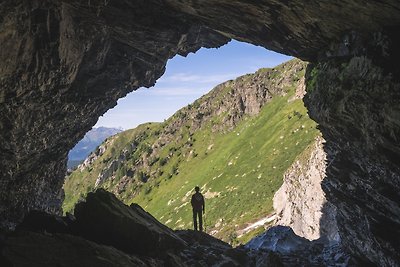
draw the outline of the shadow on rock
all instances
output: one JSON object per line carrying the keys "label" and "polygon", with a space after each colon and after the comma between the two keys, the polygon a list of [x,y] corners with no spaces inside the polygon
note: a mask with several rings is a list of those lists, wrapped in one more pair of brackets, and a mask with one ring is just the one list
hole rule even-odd
{"label": "shadow on rock", "polygon": [[281,266],[278,254],[265,250],[252,250],[245,247],[232,248],[230,245],[207,234],[190,230],[180,231],[174,231],[162,224],[136,204],[128,206],[119,201],[114,195],[99,188],[95,193],[89,193],[85,202],[78,203],[75,209],[75,216],[62,217],[34,211],[30,213],[14,232],[4,234],[0,261],[0,266],[175,266]]}
{"label": "shadow on rock", "polygon": [[96,242],[112,246],[125,252],[151,256],[156,256],[162,251],[169,249],[181,249],[186,246],[185,242],[175,234],[172,230],[160,223],[152,216],[135,203],[129,207],[120,201],[112,194],[101,189],[96,191],[96,193],[89,193],[85,202],[78,203],[75,208],[75,213],[76,221],[72,224],[73,230],[76,234]]}
{"label": "shadow on rock", "polygon": [[349,254],[344,251],[338,242],[329,242],[327,238],[322,238],[312,241],[296,235],[290,227],[277,225],[271,228],[266,232],[254,238],[245,245],[246,248],[261,251],[265,250],[277,253],[285,266],[351,266]]}

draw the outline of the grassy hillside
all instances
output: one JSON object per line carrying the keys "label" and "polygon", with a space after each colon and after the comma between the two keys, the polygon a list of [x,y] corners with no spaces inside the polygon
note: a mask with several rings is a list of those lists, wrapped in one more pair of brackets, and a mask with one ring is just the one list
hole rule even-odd
{"label": "grassy hillside", "polygon": [[121,129],[102,127],[93,128],[85,134],[84,138],[76,144],[74,148],[69,151],[68,158],[68,163],[69,167],[75,167],[80,163],[99,145],[103,142],[106,138],[111,136],[122,131]]}
{"label": "grassy hillside", "polygon": [[[254,74],[246,75],[218,86],[208,94],[187,107],[179,111],[164,123],[149,123],[119,134],[106,141],[93,157],[93,163],[82,166],[68,177],[64,186],[66,194],[63,211],[70,211],[78,200],[97,186],[111,191],[128,204],[134,202],[138,203],[159,220],[174,229],[192,228],[190,199],[194,186],[199,185],[206,198],[206,231],[229,242],[237,242],[238,232],[248,224],[273,213],[272,198],[282,183],[283,174],[289,167],[297,156],[312,142],[318,133],[315,123],[309,119],[302,100],[295,97],[301,88],[304,74],[305,63],[298,60],[294,60],[272,69],[263,69]],[[256,233],[248,233],[243,239],[251,238]]]}

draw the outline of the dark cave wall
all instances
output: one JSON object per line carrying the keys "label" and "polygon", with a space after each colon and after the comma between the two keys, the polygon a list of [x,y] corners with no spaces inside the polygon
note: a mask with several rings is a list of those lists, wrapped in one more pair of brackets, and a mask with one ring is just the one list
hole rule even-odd
{"label": "dark cave wall", "polygon": [[150,87],[163,74],[167,60],[177,54],[185,55],[202,47],[217,47],[226,43],[229,39],[193,21],[189,23],[183,18],[160,6],[139,1],[128,5],[123,1],[114,1],[115,5],[109,5],[107,10],[98,2],[92,1],[90,6],[79,2],[39,1],[7,1],[0,4],[1,23],[0,28],[0,126],[0,189],[0,224],[4,227],[12,226],[14,222],[19,221],[28,210],[36,209],[59,213],[63,194],[61,189],[65,175],[67,153],[97,121],[98,117],[114,106],[117,100],[131,91],[143,86]]}
{"label": "dark cave wall", "polygon": [[309,68],[307,105],[312,116],[321,126],[331,157],[324,184],[328,199],[338,208],[338,221],[342,239],[349,251],[376,264],[387,265],[399,262],[399,243],[395,237],[399,235],[399,113],[399,54],[393,48],[400,29],[400,2],[394,0],[374,1],[357,0],[337,1],[241,1],[207,0],[203,1],[175,0],[156,1],[94,0],[89,1],[33,0],[8,0],[0,2],[0,219],[2,227],[7,227],[20,220],[29,209],[39,209],[59,213],[67,151],[96,123],[97,117],[116,104],[117,99],[142,86],[150,87],[163,74],[167,60],[177,54],[185,55],[202,47],[219,47],[233,38],[262,46],[314,62],[313,70]]}
{"label": "dark cave wall", "polygon": [[343,244],[350,252],[361,260],[381,266],[395,266],[400,263],[400,244],[399,240],[400,232],[400,88],[399,79],[382,66],[374,63],[374,57],[357,56],[349,58],[337,58],[310,66],[307,71],[307,94],[305,100],[306,105],[312,118],[316,120],[327,142],[325,148],[328,155],[327,175],[322,184],[328,200],[337,207],[336,219]]}

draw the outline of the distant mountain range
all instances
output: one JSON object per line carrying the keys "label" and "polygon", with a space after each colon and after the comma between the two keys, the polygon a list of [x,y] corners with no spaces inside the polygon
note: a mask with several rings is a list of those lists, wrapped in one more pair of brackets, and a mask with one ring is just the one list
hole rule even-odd
{"label": "distant mountain range", "polygon": [[206,217],[205,224],[207,232],[230,243],[245,242],[265,228],[261,227],[247,227],[258,221],[268,221],[273,213],[273,196],[282,184],[284,174],[309,146],[313,144],[319,132],[314,121],[309,118],[302,100],[305,91],[304,76],[307,63],[295,59],[271,69],[261,69],[253,74],[248,74],[216,86],[212,91],[176,113],[163,123],[147,123],[109,138],[78,167],[67,179],[64,187],[65,191],[64,211],[71,211],[76,203],[88,193],[100,187],[112,192],[120,199],[128,204],[135,202],[139,204],[164,224],[174,229],[185,229],[192,228],[192,216],[189,202],[194,186],[199,185],[206,199]]}
{"label": "distant mountain range", "polygon": [[77,143],[73,149],[69,152],[68,159],[68,169],[72,169],[78,165],[83,162],[83,160],[101,144],[107,138],[118,133],[122,132],[122,130],[117,128],[97,127],[99,128],[94,128],[87,133],[81,141]]}

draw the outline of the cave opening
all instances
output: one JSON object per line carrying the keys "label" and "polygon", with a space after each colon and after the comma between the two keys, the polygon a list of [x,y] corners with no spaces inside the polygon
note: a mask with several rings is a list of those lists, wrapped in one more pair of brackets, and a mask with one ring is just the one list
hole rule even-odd
{"label": "cave opening", "polygon": [[168,61],[166,71],[152,88],[140,88],[119,99],[116,106],[100,116],[98,121],[93,127],[98,129],[93,131],[89,136],[85,136],[69,153],[68,166],[69,171],[82,162],[105,138],[123,130],[132,129],[143,123],[164,121],[174,113],[183,107],[191,103],[205,94],[218,84],[255,71],[263,67],[274,67],[292,58],[249,44],[236,41],[232,41],[219,49],[201,49],[195,53],[190,54],[186,57],[176,56]]}
{"label": "cave opening", "polygon": [[[134,128],[141,123],[163,124],[157,130],[152,126],[145,129],[146,140],[138,140],[134,134],[122,133],[125,139],[119,148],[111,145],[99,149],[67,179],[64,206],[64,212],[70,212],[77,201],[96,188],[103,187],[115,194],[126,203],[137,202],[148,210],[162,222],[175,229],[193,228],[189,209],[185,208],[172,217],[170,210],[184,207],[189,202],[187,198],[194,186],[195,180],[200,185],[210,203],[208,217],[208,232],[236,245],[247,241],[277,218],[272,206],[272,198],[282,183],[284,173],[297,157],[313,142],[316,135],[315,124],[310,120],[301,100],[304,94],[304,79],[306,64],[296,59],[288,62],[293,58],[247,44],[233,41],[218,49],[202,49],[186,58],[176,57],[167,64],[166,71],[153,88],[135,91],[119,101],[117,106],[100,118],[96,126],[120,128]],[[146,158],[144,164],[131,154],[137,153],[131,145],[142,146],[147,141],[149,146],[141,154]],[[319,238],[318,218],[313,218],[311,235],[300,233],[310,238]],[[185,139],[185,144],[168,136],[166,128],[171,128],[171,124],[179,124],[171,129]],[[159,190],[164,192],[167,197],[153,205],[152,200]],[[181,161],[198,161],[186,167]],[[157,141],[147,139],[157,131]],[[223,89],[214,88],[214,94],[208,91],[220,83]],[[177,180],[172,187],[164,184],[170,180]],[[180,120],[186,117],[191,123],[184,125]],[[196,165],[202,165],[203,171],[194,170]],[[101,156],[109,150],[116,155]],[[269,128],[274,128],[262,137],[262,132]],[[228,214],[226,218],[220,213],[224,208]],[[112,137],[106,143],[119,142]],[[216,99],[222,99],[213,105],[209,104]],[[238,147],[226,142],[239,143]],[[271,109],[266,107],[272,99]],[[237,185],[236,180],[246,180]],[[185,105],[189,106],[174,113]],[[132,116],[140,116],[140,121]],[[172,119],[167,118],[173,114]]]}
{"label": "cave opening", "polygon": [[[128,94],[127,96],[119,100],[118,105],[100,117],[95,126],[120,127],[124,129],[130,129],[135,127],[142,123],[149,122],[160,122],[166,119],[181,108],[193,102],[219,84],[256,71],[261,68],[272,68],[293,58],[261,47],[233,40],[219,48],[202,48],[194,53],[191,53],[184,57],[178,55],[168,60],[164,74],[158,79],[153,87],[149,88],[141,88]],[[132,116],[125,121],[113,114],[121,113],[125,116],[130,115]],[[140,119],[136,118],[133,114],[137,114]],[[150,107],[156,107],[153,112]],[[134,109],[137,105],[138,109]]]}

